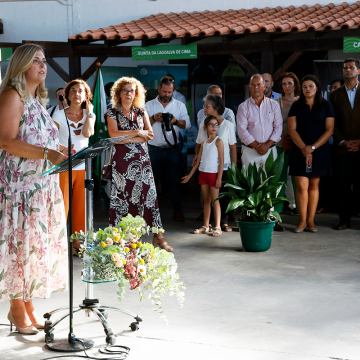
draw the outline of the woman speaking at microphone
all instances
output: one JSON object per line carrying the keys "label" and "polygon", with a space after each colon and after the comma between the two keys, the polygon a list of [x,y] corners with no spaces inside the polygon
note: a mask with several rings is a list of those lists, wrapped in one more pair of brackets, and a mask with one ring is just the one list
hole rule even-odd
{"label": "woman speaking at microphone", "polygon": [[66,223],[62,195],[58,183],[58,175],[40,176],[51,165],[49,162],[56,165],[67,159],[67,148],[59,144],[58,130],[44,107],[48,103],[47,92],[44,84],[47,72],[46,61],[43,48],[34,44],[26,44],[17,48],[14,52],[0,87],[0,268],[0,302],[10,301],[9,321],[16,326],[17,331],[22,334],[36,334],[44,328],[34,310],[32,298],[46,299],[51,293],[66,290],[68,277],[67,264],[67,240]]}
{"label": "woman speaking at microphone", "polygon": [[[71,139],[76,151],[88,146],[89,139],[94,133],[95,116],[93,112],[93,105],[90,103],[93,97],[90,88],[86,82],[80,79],[76,79],[68,83],[65,89],[65,96],[68,106],[66,109],[56,112],[53,117],[55,123],[59,130],[59,138],[61,144],[68,144],[69,132],[66,117],[67,116],[70,126]],[[81,164],[72,171],[72,179],[73,197],[72,201],[73,217],[73,232],[85,231],[85,190],[84,186],[85,174],[85,165]],[[60,187],[62,191],[64,199],[66,217],[68,216],[69,208],[69,187],[68,172],[64,172],[60,174]],[[73,245],[73,249],[75,256],[80,248],[80,244],[79,240],[74,240]]]}

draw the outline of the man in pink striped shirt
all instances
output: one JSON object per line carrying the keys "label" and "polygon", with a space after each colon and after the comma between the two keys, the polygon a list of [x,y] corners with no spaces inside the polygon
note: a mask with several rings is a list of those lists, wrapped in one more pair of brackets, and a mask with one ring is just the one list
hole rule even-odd
{"label": "man in pink striped shirt", "polygon": [[278,157],[275,145],[281,138],[283,123],[280,106],[277,102],[264,96],[265,82],[261,74],[256,74],[251,77],[249,86],[251,97],[239,105],[238,111],[236,117],[238,134],[243,144],[242,149],[242,162],[247,168],[249,164],[255,162],[257,167],[264,164],[271,151],[273,151],[274,158]]}

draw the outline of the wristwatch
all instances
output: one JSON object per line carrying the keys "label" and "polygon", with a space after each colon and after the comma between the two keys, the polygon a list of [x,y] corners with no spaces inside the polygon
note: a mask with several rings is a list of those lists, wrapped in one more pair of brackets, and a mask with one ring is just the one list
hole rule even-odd
{"label": "wristwatch", "polygon": [[94,117],[94,113],[87,113],[86,115],[89,117],[93,118]]}
{"label": "wristwatch", "polygon": [[313,144],[311,147],[312,150],[315,150],[316,148]]}
{"label": "wristwatch", "polygon": [[177,125],[178,123],[178,121],[177,118],[173,125]]}

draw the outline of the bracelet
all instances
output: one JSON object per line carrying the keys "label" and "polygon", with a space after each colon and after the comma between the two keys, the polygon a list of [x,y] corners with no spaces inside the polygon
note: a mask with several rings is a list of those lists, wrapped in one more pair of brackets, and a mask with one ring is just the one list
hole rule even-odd
{"label": "bracelet", "polygon": [[178,121],[177,118],[173,125],[177,125],[178,123]]}
{"label": "bracelet", "polygon": [[94,117],[94,113],[87,113],[86,116],[89,117],[93,118]]}
{"label": "bracelet", "polygon": [[155,122],[157,121],[155,120],[154,115],[151,116],[154,123]]}
{"label": "bracelet", "polygon": [[43,156],[44,160],[47,161],[48,149],[47,147],[44,147],[44,151]]}

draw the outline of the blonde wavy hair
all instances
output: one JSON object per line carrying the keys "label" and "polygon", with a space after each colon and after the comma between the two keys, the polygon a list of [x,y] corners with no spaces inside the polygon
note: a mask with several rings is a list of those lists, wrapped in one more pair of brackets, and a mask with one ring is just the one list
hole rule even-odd
{"label": "blonde wavy hair", "polygon": [[[34,44],[26,44],[18,47],[14,52],[9,63],[5,76],[1,83],[0,92],[6,89],[12,88],[16,89],[19,94],[22,101],[25,102],[31,100],[32,97],[28,89],[26,80],[25,73],[32,65],[37,51],[40,50],[45,54],[44,49],[40,45]],[[47,90],[43,82],[36,87],[35,95],[43,106],[45,107],[49,100]]]}
{"label": "blonde wavy hair", "polygon": [[125,85],[130,84],[134,84],[136,87],[136,94],[133,102],[133,106],[140,109],[145,107],[145,97],[146,91],[144,87],[140,81],[135,78],[131,77],[122,77],[116,81],[112,87],[110,92],[111,98],[111,102],[114,107],[121,105],[121,101],[120,94]]}

